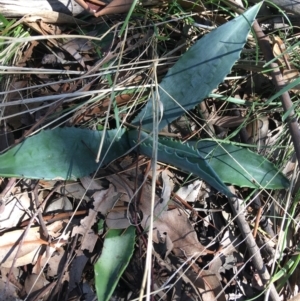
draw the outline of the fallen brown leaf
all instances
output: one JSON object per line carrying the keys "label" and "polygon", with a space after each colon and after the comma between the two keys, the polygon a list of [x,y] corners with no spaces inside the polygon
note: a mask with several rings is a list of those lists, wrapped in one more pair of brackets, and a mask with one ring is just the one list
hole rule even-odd
{"label": "fallen brown leaf", "polygon": [[[35,227],[29,229],[24,239],[22,240],[24,234],[24,230],[17,230],[4,233],[1,237],[0,242],[0,263],[1,267],[11,267],[14,259],[17,256],[14,266],[21,266],[29,264],[35,264],[38,258],[39,252],[41,245],[45,245],[49,246],[48,255],[51,256],[58,246],[59,247],[65,243],[69,235],[69,233],[62,237],[59,243],[52,244],[40,238],[40,227]],[[56,234],[50,230],[49,233],[52,236]],[[22,241],[22,244],[18,252],[20,242]]]}
{"label": "fallen brown leaf", "polygon": [[[168,196],[163,194],[161,199],[156,202],[154,214],[154,242],[159,243],[161,234],[167,235],[173,243],[173,250],[176,255],[189,257],[201,254],[206,254],[205,249],[199,241],[192,225],[184,211],[178,208],[173,210],[167,211],[171,193],[171,189],[167,189]],[[143,213],[142,227],[146,230],[149,226],[150,218],[151,214],[149,198],[150,194],[150,184],[143,189],[143,193],[140,208]],[[162,176],[164,187],[170,185],[166,171],[162,171]],[[166,250],[170,252],[172,250]]]}
{"label": "fallen brown leaf", "polygon": [[[213,273],[207,270],[202,270],[198,276],[194,278],[194,284],[199,288],[202,298],[203,301],[209,301],[213,300],[224,301],[226,300],[225,295],[222,289],[222,286],[217,276]],[[216,298],[219,294],[221,295],[217,298]]]}
{"label": "fallen brown leaf", "polygon": [[95,224],[97,220],[97,216],[99,212],[105,216],[109,210],[113,207],[113,205],[118,197],[118,192],[115,191],[115,187],[111,184],[108,189],[104,190],[97,191],[94,195],[94,208],[89,210],[89,214],[85,218],[80,221],[81,225],[74,228],[72,233],[73,237],[76,233],[83,235],[81,247],[82,251],[86,249],[92,252],[99,236],[94,232],[92,228],[94,224]]}
{"label": "fallen brown leaf", "polygon": [[[190,222],[185,212],[179,208],[168,211],[168,202],[170,198],[171,189],[163,189],[168,192],[168,196],[165,195],[160,198],[156,195],[154,217],[153,239],[155,243],[161,243],[163,239],[168,245],[172,246],[172,249],[168,249],[167,253],[173,250],[176,255],[187,256],[187,257],[202,254],[202,255],[206,254],[205,248],[199,241],[193,227]],[[143,187],[140,205],[139,209],[143,212],[143,218],[140,225],[146,230],[149,228],[150,216],[152,215],[150,202],[151,186],[149,183],[145,183]],[[107,177],[116,187],[117,191],[127,196],[127,200],[123,198],[122,200],[129,202],[132,200],[134,184],[126,179],[124,181],[120,180],[120,175]],[[122,225],[122,227],[129,227],[129,219],[127,216],[127,211],[121,210],[123,211],[113,211],[109,213],[106,220],[108,227],[115,227],[118,225]],[[164,185],[167,186],[166,181],[164,179]]]}
{"label": "fallen brown leaf", "polygon": [[[39,228],[30,228],[24,240],[18,255],[15,266],[21,266],[27,264],[36,262],[35,254],[42,244],[46,245],[48,242],[41,239],[40,237]],[[7,232],[1,236],[0,245],[0,262],[1,266],[6,267],[10,267],[15,257],[21,240],[24,233],[24,230],[14,230],[16,231]]]}

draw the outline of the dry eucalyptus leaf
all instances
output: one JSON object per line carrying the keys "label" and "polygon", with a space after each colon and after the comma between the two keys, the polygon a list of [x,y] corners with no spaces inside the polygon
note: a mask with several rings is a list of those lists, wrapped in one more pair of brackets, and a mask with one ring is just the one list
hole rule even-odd
{"label": "dry eucalyptus leaf", "polygon": [[[174,252],[179,255],[190,256],[198,254],[205,254],[205,249],[199,241],[195,232],[185,212],[180,209],[175,209],[167,212],[170,197],[169,180],[165,170],[162,177],[165,185],[164,196],[161,198],[156,195],[155,200],[155,209],[153,218],[154,220],[153,237],[154,243],[162,243],[162,239],[167,242],[167,246],[171,246]],[[133,190],[136,184],[127,178],[123,180],[120,175],[114,175],[106,178],[115,185],[118,192],[122,194],[122,199],[125,203],[131,201],[134,194]],[[147,181],[142,188],[140,207],[143,217],[141,223],[142,227],[146,230],[149,228],[150,216],[152,215],[151,210],[151,205],[150,201],[151,197],[151,186]],[[106,221],[108,227],[115,227],[120,225],[124,228],[128,227],[130,224],[126,208],[125,210],[113,211],[108,214]],[[131,175],[133,179],[137,176]],[[173,251],[170,248],[167,252]]]}
{"label": "dry eucalyptus leaf", "polygon": [[[126,180],[122,180],[121,176],[116,175],[112,175],[106,178],[113,184],[116,190],[119,194],[118,202],[115,200],[114,208],[108,214],[106,219],[106,223],[109,229],[123,229],[128,228],[130,224],[127,209],[128,203],[132,200],[133,196],[133,191],[134,183],[127,182]],[[123,208],[125,204],[125,209]]]}
{"label": "dry eucalyptus leaf", "polygon": [[[20,242],[24,234],[24,230],[16,230],[14,231],[7,232],[1,236],[0,245],[0,262],[1,266],[7,267],[11,266],[13,260],[16,255]],[[46,244],[48,243],[40,238],[39,228],[37,227],[35,228],[30,228],[19,251],[16,266],[19,266],[35,262],[34,261],[33,254],[39,249],[42,244]],[[28,253],[30,256],[28,257]]]}
{"label": "dry eucalyptus leaf", "polygon": [[[162,199],[157,199],[155,206],[153,220],[154,241],[158,243],[160,242],[161,234],[167,235],[173,243],[173,250],[176,255],[189,257],[194,255],[205,254],[205,249],[199,241],[195,232],[185,212],[180,209],[175,209],[167,212],[168,205],[166,200],[170,200],[170,194],[168,199],[166,196],[163,202]],[[149,227],[151,212],[151,205],[149,200],[151,193],[151,185],[144,185],[140,208],[143,213],[143,218],[141,224],[144,229],[148,229]]]}
{"label": "dry eucalyptus leaf", "polygon": [[[30,264],[35,264],[38,258],[41,245],[48,245],[48,255],[51,256],[56,249],[64,244],[69,235],[69,233],[62,237],[58,243],[52,244],[49,245],[47,241],[42,240],[40,237],[40,231],[39,227],[29,229],[25,237],[18,254],[17,253],[22,238],[24,234],[24,230],[17,230],[4,233],[1,237],[0,244],[0,265],[3,267],[11,267],[11,266],[16,255],[18,256],[15,263],[16,267],[25,265]],[[42,256],[46,256],[45,252]],[[52,231],[49,231],[50,236]]]}
{"label": "dry eucalyptus leaf", "polygon": [[106,215],[108,211],[112,208],[118,197],[118,193],[116,191],[114,186],[110,185],[108,189],[99,191],[94,194],[94,208],[89,210],[89,214],[85,218],[81,220],[81,225],[73,228],[72,236],[79,234],[83,235],[82,243],[81,248],[83,250],[87,249],[90,252],[92,252],[98,238],[97,234],[93,231],[92,227],[97,221],[97,216],[99,212]]}

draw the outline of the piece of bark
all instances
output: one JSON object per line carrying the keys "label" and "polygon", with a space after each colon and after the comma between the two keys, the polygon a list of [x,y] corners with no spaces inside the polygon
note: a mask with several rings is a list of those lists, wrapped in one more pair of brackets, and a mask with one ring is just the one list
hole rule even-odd
{"label": "piece of bark", "polygon": [[81,13],[85,12],[84,8],[79,5],[75,0],[16,0],[0,0],[0,13],[6,17],[22,17],[27,14],[34,14],[38,12],[45,11],[54,11],[66,14],[75,16]]}

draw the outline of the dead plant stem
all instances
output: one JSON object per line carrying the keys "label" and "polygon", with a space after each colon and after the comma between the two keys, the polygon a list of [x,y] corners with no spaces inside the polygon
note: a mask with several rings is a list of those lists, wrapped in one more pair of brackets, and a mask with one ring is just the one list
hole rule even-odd
{"label": "dead plant stem", "polygon": [[251,230],[248,223],[245,218],[244,212],[245,206],[243,201],[237,198],[230,198],[230,205],[237,222],[239,229],[243,236],[249,253],[252,258],[252,262],[260,277],[264,285],[269,285],[270,290],[269,301],[280,301],[279,296],[273,283],[270,282],[270,275],[265,265],[261,256],[260,250],[256,243]]}

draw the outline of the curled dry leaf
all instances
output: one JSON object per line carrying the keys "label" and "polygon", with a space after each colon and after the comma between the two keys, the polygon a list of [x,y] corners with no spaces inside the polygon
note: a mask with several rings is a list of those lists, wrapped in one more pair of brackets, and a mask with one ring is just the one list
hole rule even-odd
{"label": "curled dry leaf", "polygon": [[269,129],[269,120],[267,116],[260,116],[262,117],[255,118],[252,122],[247,125],[246,129],[251,139],[248,143],[255,143],[258,145],[258,149],[265,145],[265,142],[267,138]]}
{"label": "curled dry leaf", "polygon": [[188,185],[181,187],[176,193],[176,195],[183,199],[187,202],[194,202],[199,198],[206,198],[208,195],[209,190],[210,190],[203,181],[197,180],[192,183]]}

